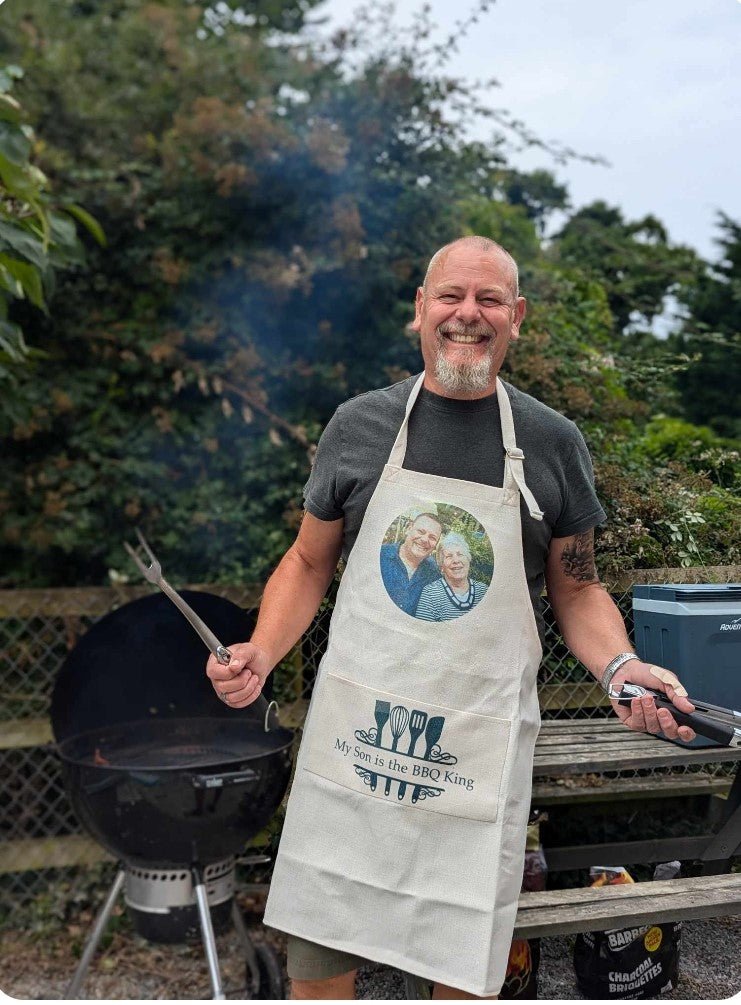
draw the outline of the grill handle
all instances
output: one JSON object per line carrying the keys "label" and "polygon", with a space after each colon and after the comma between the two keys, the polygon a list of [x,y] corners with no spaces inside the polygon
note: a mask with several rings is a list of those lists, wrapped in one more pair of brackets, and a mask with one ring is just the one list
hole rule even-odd
{"label": "grill handle", "polygon": [[[610,692],[610,697],[614,698],[620,705],[629,708],[633,698],[648,694],[653,697],[657,708],[665,708],[669,710],[677,723],[681,725],[687,725],[700,734],[725,746],[741,746],[741,732],[720,719],[706,715],[701,712],[685,713],[679,710],[664,693],[630,683],[625,681],[618,694],[616,689]],[[727,715],[727,710],[723,710]]]}
{"label": "grill handle", "polygon": [[197,774],[191,775],[191,783],[195,789],[211,789],[222,788],[231,785],[236,785],[254,781],[259,778],[259,773],[249,768],[234,771]]}

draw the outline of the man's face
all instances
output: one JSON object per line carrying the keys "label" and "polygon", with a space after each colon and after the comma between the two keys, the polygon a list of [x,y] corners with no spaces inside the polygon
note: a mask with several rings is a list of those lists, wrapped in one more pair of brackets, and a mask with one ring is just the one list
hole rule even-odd
{"label": "man's face", "polygon": [[456,580],[460,580],[468,578],[470,563],[470,559],[465,550],[460,546],[454,545],[444,549],[442,555],[442,570],[447,579]]}
{"label": "man's face", "polygon": [[465,246],[452,248],[429,276],[427,292],[420,288],[417,293],[413,329],[419,332],[426,373],[426,387],[442,396],[479,397],[492,393],[510,341],[516,339],[526,310],[526,299],[515,296],[511,263],[497,252],[483,251]]}
{"label": "man's face", "polygon": [[421,561],[433,552],[441,535],[441,527],[433,518],[423,516],[418,518],[410,525],[405,537],[405,547],[410,554]]}

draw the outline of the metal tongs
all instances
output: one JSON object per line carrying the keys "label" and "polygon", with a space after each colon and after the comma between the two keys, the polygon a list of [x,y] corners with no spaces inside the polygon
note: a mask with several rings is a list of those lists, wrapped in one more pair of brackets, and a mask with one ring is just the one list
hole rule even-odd
{"label": "metal tongs", "polygon": [[695,732],[726,746],[733,747],[741,747],[741,712],[718,706],[689,697],[689,701],[697,707],[694,713],[683,713],[661,692],[625,681],[622,685],[610,688],[609,697],[625,707],[630,707],[632,699],[649,695],[654,698],[657,708],[665,708],[669,710],[678,724],[690,726]]}
{"label": "metal tongs", "polygon": [[[232,657],[231,653],[218,639],[205,623],[168,582],[162,575],[161,565],[138,527],[136,531],[140,544],[151,564],[147,566],[135,549],[124,541],[124,547],[146,580],[159,588],[173,603],[190,623],[210,651],[222,665],[228,665]],[[264,730],[269,731],[269,715],[272,707],[278,707],[276,702],[270,702],[261,694],[254,704],[260,711],[264,711]]]}

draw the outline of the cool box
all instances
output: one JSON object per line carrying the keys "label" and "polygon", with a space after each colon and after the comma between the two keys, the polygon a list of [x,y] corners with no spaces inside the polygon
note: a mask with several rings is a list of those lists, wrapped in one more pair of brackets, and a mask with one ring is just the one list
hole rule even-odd
{"label": "cool box", "polygon": [[[661,665],[676,673],[692,698],[741,711],[741,584],[722,584],[685,585],[663,584],[659,585],[636,585],[633,590],[633,605],[636,651],[643,660]],[[715,746],[715,742],[698,736],[691,746]]]}

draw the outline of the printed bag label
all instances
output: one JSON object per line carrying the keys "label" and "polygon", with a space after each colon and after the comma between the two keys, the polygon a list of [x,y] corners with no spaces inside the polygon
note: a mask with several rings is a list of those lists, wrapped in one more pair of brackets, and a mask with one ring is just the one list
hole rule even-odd
{"label": "printed bag label", "polygon": [[412,810],[420,809],[489,822],[496,821],[500,788],[511,728],[509,720],[447,708],[367,687],[333,674],[325,673],[318,704],[311,709],[305,769],[369,797],[395,802]]}

